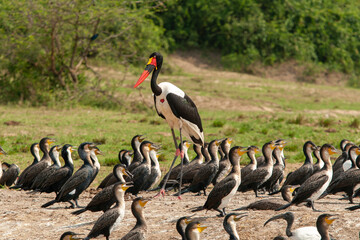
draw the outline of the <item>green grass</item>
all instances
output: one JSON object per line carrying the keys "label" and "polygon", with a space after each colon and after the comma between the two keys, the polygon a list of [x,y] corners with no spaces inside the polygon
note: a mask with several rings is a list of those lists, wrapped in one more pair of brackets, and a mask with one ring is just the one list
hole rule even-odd
{"label": "green grass", "polygon": [[[285,155],[289,162],[298,162],[304,159],[302,148],[305,141],[311,140],[318,145],[329,143],[339,148],[339,142],[344,138],[359,143],[359,113],[360,91],[349,88],[277,81],[239,74],[216,74],[216,71],[197,74],[193,72],[176,75],[160,75],[159,81],[170,81],[179,86],[191,96],[197,105],[202,119],[206,141],[232,136],[235,145],[247,146],[255,145],[261,148],[265,142],[280,138],[286,139],[289,143],[285,148]],[[97,181],[110,171],[111,166],[116,163],[119,149],[130,149],[130,139],[137,134],[144,134],[148,140],[162,145],[161,156],[161,164],[163,168],[168,168],[173,157],[174,149],[169,127],[156,113],[152,106],[151,91],[147,81],[142,86],[140,92],[131,88],[139,76],[130,76],[117,88],[121,89],[116,94],[123,94],[124,106],[113,107],[105,109],[101,106],[85,107],[78,104],[62,106],[61,105],[50,108],[36,108],[16,106],[0,106],[0,145],[8,152],[8,156],[1,156],[1,160],[18,164],[22,170],[33,160],[28,149],[33,142],[38,142],[42,137],[49,136],[55,138],[57,144],[68,144],[78,145],[85,141],[102,143],[99,147],[105,155],[99,157],[103,167]],[[121,74],[113,74],[106,79],[115,83]],[[9,121],[21,122],[18,126],[4,125]],[[80,166],[81,162],[75,154],[75,165]],[[248,163],[247,157],[243,157],[242,163]],[[195,155],[190,150],[190,159]]]}

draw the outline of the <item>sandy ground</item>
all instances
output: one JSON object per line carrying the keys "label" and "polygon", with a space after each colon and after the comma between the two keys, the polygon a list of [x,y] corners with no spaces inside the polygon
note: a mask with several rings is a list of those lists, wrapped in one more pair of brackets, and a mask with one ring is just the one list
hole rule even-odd
{"label": "sandy ground", "polygon": [[[70,230],[77,233],[88,234],[93,224],[85,224],[96,220],[102,213],[96,213],[86,212],[78,216],[70,214],[74,210],[65,208],[69,203],[58,203],[46,209],[40,208],[41,205],[54,198],[54,194],[30,194],[26,192],[4,189],[0,189],[0,239],[59,239],[62,233]],[[195,196],[189,193],[184,195],[181,201],[171,196],[153,199],[146,205],[144,214],[148,224],[147,239],[181,239],[176,230],[175,225],[178,218],[192,214],[190,208],[203,205],[206,200],[206,196]],[[339,214],[339,218],[330,227],[330,233],[337,239],[359,239],[360,217],[358,212],[349,212],[344,209],[349,206],[347,201],[337,199],[341,196],[336,196],[329,196],[324,199],[317,201],[315,207],[328,213]],[[241,239],[272,239],[278,235],[285,235],[285,221],[279,220],[272,222],[265,227],[263,225],[265,221],[279,212],[269,211],[246,211],[248,216],[240,220],[236,225]],[[209,227],[201,235],[203,239],[229,239],[222,225],[223,218],[216,217],[218,213],[214,211],[196,213],[198,217],[203,217],[203,225]],[[314,212],[304,206],[297,207],[292,205],[287,211],[292,211],[295,215],[294,228],[305,226],[315,226],[316,219],[321,213]],[[126,200],[126,212],[120,228],[111,233],[110,239],[119,239],[129,231],[135,224],[135,220],[130,211],[131,199]],[[246,205],[258,199],[269,198],[265,195],[256,199],[252,191],[245,193],[237,193],[228,206],[228,213],[233,209]],[[80,195],[79,205],[86,205],[95,193],[93,188]],[[140,196],[150,197],[155,194],[151,193],[141,193]],[[279,196],[270,196],[279,199]],[[105,239],[103,236],[98,239]]]}

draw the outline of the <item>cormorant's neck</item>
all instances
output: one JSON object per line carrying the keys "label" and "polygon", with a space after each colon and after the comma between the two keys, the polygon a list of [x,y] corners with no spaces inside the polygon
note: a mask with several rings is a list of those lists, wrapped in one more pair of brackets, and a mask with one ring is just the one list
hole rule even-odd
{"label": "cormorant's neck", "polygon": [[217,153],[217,149],[211,149],[209,152],[209,153],[211,157],[211,161],[209,162],[214,162],[218,164],[219,163],[219,159]]}
{"label": "cormorant's neck", "polygon": [[251,160],[251,164],[255,164],[253,165],[257,166],[257,161],[255,155],[255,153],[253,152],[248,152],[247,154],[250,160]]}
{"label": "cormorant's neck", "polygon": [[316,225],[317,225],[317,229],[321,237],[321,240],[330,240],[330,237],[328,231],[321,223],[317,222]]}
{"label": "cormorant's neck", "polygon": [[305,158],[306,156],[305,161],[304,163],[306,164],[310,164],[308,163],[313,164],[313,160],[312,155],[310,150],[308,150],[304,152],[305,154]]}
{"label": "cormorant's neck", "polygon": [[142,212],[133,211],[133,214],[137,221],[135,227],[133,228],[145,227],[146,229],[147,225],[145,219]]}
{"label": "cormorant's neck", "polygon": [[159,74],[160,73],[161,65],[156,68],[158,69],[154,69],[153,72],[151,80],[151,86],[152,92],[156,95],[154,96],[158,96],[162,93],[162,89],[157,85],[156,81]]}
{"label": "cormorant's neck", "polygon": [[265,162],[267,166],[272,165],[273,165],[273,163],[272,152],[270,151],[265,152],[263,153],[265,160]]}
{"label": "cormorant's neck", "polygon": [[292,226],[294,221],[294,218],[292,217],[288,218],[285,220],[287,221],[286,234],[289,238],[290,237],[293,235],[291,231]]}
{"label": "cormorant's neck", "polygon": [[45,146],[41,148],[42,152],[44,153],[42,158],[40,159],[42,160],[46,160],[50,162],[51,160],[49,153],[49,151],[48,146]]}

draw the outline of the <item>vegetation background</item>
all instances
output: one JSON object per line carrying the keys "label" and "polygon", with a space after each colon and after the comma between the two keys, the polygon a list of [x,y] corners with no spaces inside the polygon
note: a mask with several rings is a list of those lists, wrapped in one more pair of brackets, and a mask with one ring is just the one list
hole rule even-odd
{"label": "vegetation background", "polygon": [[[151,103],[151,92],[146,85],[135,92],[132,87],[151,52],[160,51],[165,55],[165,63],[160,80],[174,82],[192,96],[199,107],[204,122],[206,138],[234,137],[236,144],[246,145],[255,144],[260,146],[266,141],[276,138],[285,138],[292,140],[286,149],[292,162],[303,160],[302,145],[307,139],[313,139],[319,144],[329,142],[335,145],[344,137],[354,141],[359,140],[358,100],[360,83],[359,75],[360,25],[360,2],[348,0],[273,0],[219,0],[115,1],[37,0],[0,1],[0,101],[2,105],[0,119],[5,123],[1,135],[0,144],[16,158],[28,158],[28,146],[45,135],[53,135],[62,143],[71,141],[77,144],[87,140],[103,143],[102,150],[108,153],[103,163],[114,164],[119,148],[129,148],[131,136],[145,132],[151,140],[163,143],[162,160],[171,159],[172,148],[171,137],[167,136],[167,126],[156,116]],[[193,66],[206,65],[207,72],[189,71],[188,66],[176,61],[178,57],[190,62],[187,57],[197,55],[202,62],[194,62]],[[234,71],[253,75],[227,75],[220,71]],[[279,82],[288,76],[288,72],[293,73],[295,81]],[[216,107],[216,102],[229,103]],[[247,107],[233,108],[240,103]]]}

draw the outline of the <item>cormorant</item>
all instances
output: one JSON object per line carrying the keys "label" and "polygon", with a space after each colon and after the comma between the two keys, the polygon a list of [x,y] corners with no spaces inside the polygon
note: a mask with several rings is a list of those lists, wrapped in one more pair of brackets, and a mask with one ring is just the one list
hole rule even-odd
{"label": "cormorant", "polygon": [[115,207],[108,210],[102,215],[98,218],[90,232],[83,240],[89,240],[87,239],[95,238],[100,235],[104,235],[107,240],[109,240],[110,233],[118,227],[124,217],[125,213],[125,201],[124,199],[125,191],[130,187],[125,184],[120,183],[116,183],[113,189],[116,197],[116,203]]}

